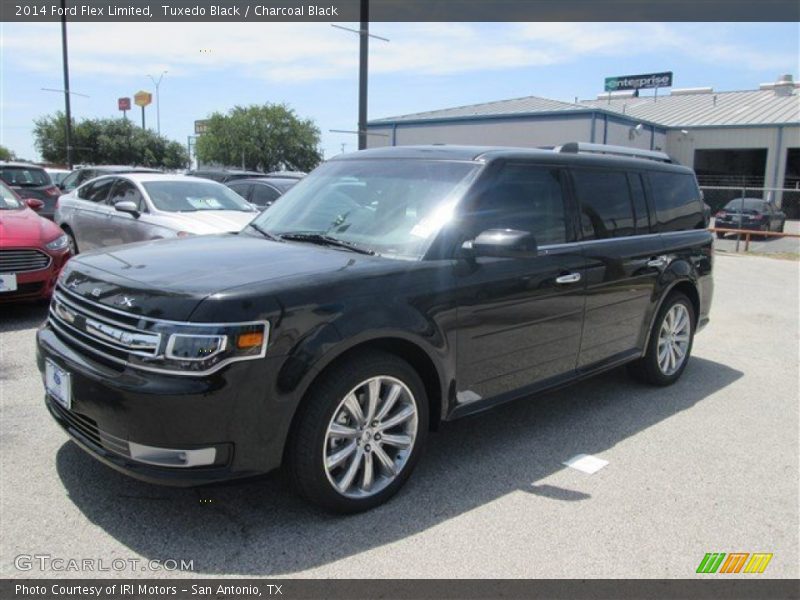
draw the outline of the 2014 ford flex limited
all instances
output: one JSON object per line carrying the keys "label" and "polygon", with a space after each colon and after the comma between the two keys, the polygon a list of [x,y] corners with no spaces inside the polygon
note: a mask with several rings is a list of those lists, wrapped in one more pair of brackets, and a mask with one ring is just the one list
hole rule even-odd
{"label": "2014 ford flex limited", "polygon": [[342,156],[323,164],[239,233],[135,244],[84,254],[68,263],[57,284],[47,323],[38,331],[38,363],[46,386],[46,405],[54,418],[82,448],[111,467],[149,482],[192,486],[264,473],[283,465],[300,495],[333,511],[356,512],[385,502],[406,482],[423,451],[429,430],[444,422],[628,363],[632,374],[657,386],[675,383],[688,364],[694,333],[707,322],[712,293],[712,236],[705,228],[701,196],[691,169],[671,164],[665,154],[570,144],[553,150],[429,146],[375,149]]}

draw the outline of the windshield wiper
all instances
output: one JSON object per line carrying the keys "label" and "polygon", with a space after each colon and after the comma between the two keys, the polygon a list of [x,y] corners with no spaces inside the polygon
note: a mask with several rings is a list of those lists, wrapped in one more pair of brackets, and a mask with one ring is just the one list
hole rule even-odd
{"label": "windshield wiper", "polygon": [[266,238],[272,241],[283,241],[279,237],[266,231],[258,225],[253,222],[249,222],[247,226],[255,230]]}
{"label": "windshield wiper", "polygon": [[279,237],[284,240],[297,241],[303,241],[320,245],[334,246],[342,248],[362,254],[371,255],[376,255],[374,251],[364,248],[356,244],[339,239],[322,233],[306,232],[289,232],[281,234]]}

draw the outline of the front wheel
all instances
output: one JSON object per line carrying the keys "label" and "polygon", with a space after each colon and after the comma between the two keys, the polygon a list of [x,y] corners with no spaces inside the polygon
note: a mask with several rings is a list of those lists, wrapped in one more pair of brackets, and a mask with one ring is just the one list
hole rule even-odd
{"label": "front wheel", "polygon": [[634,377],[646,383],[662,386],[670,385],[679,379],[687,365],[692,348],[696,319],[694,308],[690,300],[681,292],[673,292],[666,298],[655,319],[645,355],[640,359],[630,365],[629,370]]}
{"label": "front wheel", "polygon": [[306,499],[334,512],[351,513],[364,511],[384,503],[400,489],[410,475],[423,450],[428,428],[428,403],[424,385],[415,370],[406,362],[391,354],[374,352],[354,355],[321,376],[301,407],[287,447],[286,470],[295,489]]}

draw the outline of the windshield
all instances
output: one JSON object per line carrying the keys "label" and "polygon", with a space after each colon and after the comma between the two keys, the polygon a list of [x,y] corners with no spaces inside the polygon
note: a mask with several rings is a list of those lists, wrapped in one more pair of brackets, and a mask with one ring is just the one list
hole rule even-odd
{"label": "windshield", "polygon": [[726,210],[732,211],[741,209],[742,207],[746,210],[763,210],[765,206],[764,200],[760,199],[745,198],[744,200],[740,199],[731,200],[725,207]]}
{"label": "windshield", "polygon": [[0,177],[7,183],[13,186],[36,187],[40,186],[51,185],[51,180],[45,171],[39,168],[19,166],[9,167],[0,167]]}
{"label": "windshield", "polygon": [[260,229],[274,236],[296,233],[322,234],[386,256],[400,258],[421,258],[437,232],[448,219],[455,204],[479,166],[473,163],[411,159],[365,159],[332,161],[321,166],[291,189],[277,202],[253,221]]}
{"label": "windshield", "polygon": [[254,212],[253,208],[237,194],[225,186],[211,181],[194,180],[180,181],[157,181],[143,182],[144,187],[156,208],[163,211],[176,212],[219,211],[223,210],[247,212]]}
{"label": "windshield", "polygon": [[19,209],[24,207],[22,202],[11,189],[0,181],[0,210],[4,210]]}

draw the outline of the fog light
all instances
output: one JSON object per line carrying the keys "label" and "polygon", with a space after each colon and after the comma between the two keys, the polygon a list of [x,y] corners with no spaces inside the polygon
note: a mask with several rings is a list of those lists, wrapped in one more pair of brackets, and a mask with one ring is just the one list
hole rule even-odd
{"label": "fog light", "polygon": [[152,447],[140,444],[129,442],[129,450],[131,458],[140,462],[159,466],[174,467],[191,467],[209,465],[214,464],[216,457],[216,448],[212,447],[192,450],[181,450]]}

